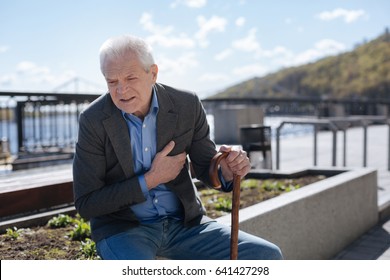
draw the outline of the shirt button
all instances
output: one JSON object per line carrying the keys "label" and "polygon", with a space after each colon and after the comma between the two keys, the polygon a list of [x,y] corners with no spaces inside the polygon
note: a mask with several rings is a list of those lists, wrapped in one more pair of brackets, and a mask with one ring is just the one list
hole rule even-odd
{"label": "shirt button", "polygon": [[147,146],[144,150],[145,152],[149,152],[147,151],[149,150]]}
{"label": "shirt button", "polygon": [[146,128],[146,124],[142,124],[144,125],[141,127]]}
{"label": "shirt button", "polygon": [[158,203],[158,199],[157,198],[153,201],[156,203]]}

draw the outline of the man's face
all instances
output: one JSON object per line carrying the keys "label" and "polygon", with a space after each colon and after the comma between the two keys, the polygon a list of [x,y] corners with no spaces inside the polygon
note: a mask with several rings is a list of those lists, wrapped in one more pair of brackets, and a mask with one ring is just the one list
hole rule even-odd
{"label": "man's face", "polygon": [[152,65],[147,73],[144,68],[135,55],[130,54],[129,54],[121,58],[112,58],[106,60],[103,66],[103,74],[106,80],[110,94],[114,103],[118,108],[127,113],[133,114],[139,117],[144,117],[149,111],[152,93],[152,88],[156,81],[157,77],[158,69],[157,65]]}

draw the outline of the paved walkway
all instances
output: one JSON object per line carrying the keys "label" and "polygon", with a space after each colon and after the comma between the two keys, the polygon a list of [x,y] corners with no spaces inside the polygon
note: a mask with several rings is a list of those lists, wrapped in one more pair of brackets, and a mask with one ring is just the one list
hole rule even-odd
{"label": "paved walkway", "polygon": [[[372,167],[378,169],[378,209],[383,213],[387,213],[385,220],[381,222],[337,255],[334,259],[383,259],[390,260],[390,218],[388,214],[390,210],[390,171],[388,171],[389,135],[389,128],[385,125],[378,125],[368,127],[367,139],[368,143],[367,148],[367,167]],[[314,158],[313,150],[314,145],[313,134],[299,136],[287,137],[281,140],[280,147],[280,170],[290,170],[306,168],[313,166]],[[363,128],[351,128],[347,132],[346,167],[363,167]],[[332,166],[332,132],[322,132],[318,134],[318,146],[317,167],[328,167]],[[343,137],[340,131],[337,136],[337,159],[336,166],[343,167]],[[275,157],[275,150],[276,144],[274,141],[272,145],[273,149],[274,159],[273,166],[276,166]]]}
{"label": "paved walkway", "polygon": [[335,259],[348,260],[390,260],[390,219],[386,219],[388,220],[380,223],[374,227],[345,249],[336,256]]}

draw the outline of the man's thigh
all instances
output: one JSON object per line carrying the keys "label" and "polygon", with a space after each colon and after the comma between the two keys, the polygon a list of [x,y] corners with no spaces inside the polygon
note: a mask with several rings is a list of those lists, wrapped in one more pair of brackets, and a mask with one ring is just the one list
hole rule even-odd
{"label": "man's thigh", "polygon": [[[164,250],[162,254],[171,259],[218,259],[222,260],[230,258],[230,245],[231,227],[213,221],[190,228],[180,226],[169,232],[172,236],[168,245]],[[281,259],[282,257],[280,250],[277,246],[263,239],[247,233],[240,231],[238,243],[238,259]]]}
{"label": "man's thigh", "polygon": [[155,259],[157,249],[160,245],[161,237],[161,232],[159,224],[153,225],[143,225],[130,229],[125,232],[120,233],[102,240],[97,243],[97,249],[98,253],[102,259],[113,260],[140,260]]}

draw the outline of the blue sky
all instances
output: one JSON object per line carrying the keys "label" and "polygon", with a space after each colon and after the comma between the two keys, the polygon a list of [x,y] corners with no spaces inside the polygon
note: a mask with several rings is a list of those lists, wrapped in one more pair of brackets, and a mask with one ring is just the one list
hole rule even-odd
{"label": "blue sky", "polygon": [[[304,1],[275,0],[271,1],[239,0],[126,0],[70,0],[66,1],[30,0],[0,0],[0,91],[52,91],[76,76],[90,82],[79,84],[78,90],[85,92],[104,92],[106,88],[104,80],[99,70],[98,51],[101,45],[107,38],[125,33],[143,37],[152,45],[155,58],[160,70],[158,81],[173,86],[195,91],[202,97],[256,76],[262,76],[285,67],[294,66],[314,61],[326,56],[351,50],[358,44],[376,37],[390,26],[390,0],[357,1],[349,0]],[[59,88],[62,92],[74,90],[73,86]]]}

